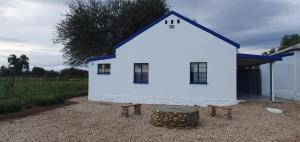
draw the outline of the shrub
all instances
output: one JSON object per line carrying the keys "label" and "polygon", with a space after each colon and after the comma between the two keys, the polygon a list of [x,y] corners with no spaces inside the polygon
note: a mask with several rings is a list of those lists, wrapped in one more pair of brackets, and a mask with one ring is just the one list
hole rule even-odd
{"label": "shrub", "polygon": [[15,79],[13,78],[9,78],[9,79],[4,86],[4,96],[7,97],[11,97],[16,93],[14,92],[15,86]]}
{"label": "shrub", "polygon": [[23,107],[22,108],[22,104],[21,104],[19,99],[15,98],[11,98],[13,99],[0,100],[0,114],[4,114],[16,112],[21,111]]}
{"label": "shrub", "polygon": [[64,101],[64,100],[63,96],[55,95],[38,95],[36,96],[32,96],[31,101],[31,103],[35,105],[36,106],[48,106],[57,104],[65,102]]}

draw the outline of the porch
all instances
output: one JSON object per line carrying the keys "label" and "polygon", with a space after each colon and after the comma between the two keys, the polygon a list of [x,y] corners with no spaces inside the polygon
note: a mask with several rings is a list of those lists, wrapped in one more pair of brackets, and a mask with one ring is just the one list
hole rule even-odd
{"label": "porch", "polygon": [[[282,60],[281,56],[273,55],[274,56],[258,55],[246,54],[238,53],[237,56],[237,99],[239,100],[268,101],[268,100],[275,101],[274,83],[273,70],[273,66],[274,62]],[[270,96],[263,96],[261,92],[262,92],[261,74],[260,69],[260,65],[262,65],[263,64],[269,64],[270,66]]]}

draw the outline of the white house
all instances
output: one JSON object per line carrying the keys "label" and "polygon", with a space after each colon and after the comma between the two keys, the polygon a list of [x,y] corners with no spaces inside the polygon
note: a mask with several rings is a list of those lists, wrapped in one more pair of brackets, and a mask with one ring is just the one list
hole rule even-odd
{"label": "white house", "polygon": [[[274,63],[274,87],[275,97],[283,98],[287,99],[300,100],[300,44],[296,44],[298,45],[295,45],[275,53],[272,55],[278,55],[282,57],[282,61]],[[261,67],[262,81],[262,94],[268,96],[269,96],[270,92],[270,87],[269,89],[270,84],[269,77],[270,79],[269,70],[269,66],[267,65],[262,65]]]}
{"label": "white house", "polygon": [[231,104],[236,103],[236,72],[237,68],[236,56],[239,45],[231,40],[173,11],[158,19],[119,44],[115,48],[115,55],[94,57],[90,59],[88,66],[89,74],[89,90],[88,99],[94,101],[105,101],[139,103],[162,104],[199,105],[214,104]]}
{"label": "white house", "polygon": [[[248,96],[255,94],[261,95],[261,86],[257,85],[261,80],[257,70],[259,65],[267,63],[272,63],[282,59],[278,56],[266,56],[243,54],[237,53],[238,49],[240,45],[229,39],[187,18],[173,11],[172,11],[145,27],[122,42],[115,47],[115,55],[107,56],[99,56],[90,58],[88,66],[89,70],[89,90],[88,99],[94,101],[104,101],[128,103],[170,104],[183,105],[199,105],[204,106],[208,104],[226,105],[235,104],[237,101],[237,97]],[[269,93],[274,96],[273,92]]]}

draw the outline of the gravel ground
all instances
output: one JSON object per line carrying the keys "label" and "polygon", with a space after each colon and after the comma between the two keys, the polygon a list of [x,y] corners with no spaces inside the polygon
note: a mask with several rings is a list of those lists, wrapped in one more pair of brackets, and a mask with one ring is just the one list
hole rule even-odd
{"label": "gravel ground", "polygon": [[[89,102],[86,97],[81,97],[70,100],[78,102],[77,104],[62,107],[21,118],[12,119],[0,121],[0,141],[6,142],[31,141],[51,141],[55,142],[62,141],[128,141],[159,141],[163,142],[172,141],[300,141],[300,103],[274,103],[252,102],[244,103],[234,106],[233,111],[233,120],[226,120],[222,115],[217,113],[217,117],[210,117],[207,108],[200,108],[200,125],[195,129],[171,129],[155,127],[149,124],[149,116],[153,108],[157,107],[157,105],[142,105],[142,116],[136,116],[132,115],[128,118],[124,118],[120,117],[120,104],[99,102]],[[283,114],[274,114],[266,111],[265,107],[276,107],[284,110]]]}

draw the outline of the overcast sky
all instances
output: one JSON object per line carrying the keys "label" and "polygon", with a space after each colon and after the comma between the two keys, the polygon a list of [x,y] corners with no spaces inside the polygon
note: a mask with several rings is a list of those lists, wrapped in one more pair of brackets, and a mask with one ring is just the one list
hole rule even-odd
{"label": "overcast sky", "polygon": [[[259,54],[268,49],[278,47],[282,36],[286,34],[291,34],[300,33],[300,0],[208,0],[169,0],[169,4],[173,10],[195,20],[200,24],[209,28],[235,41],[241,45],[240,52],[249,53],[254,53]],[[51,69],[59,70],[65,66],[61,51],[62,45],[53,44],[52,42],[55,25],[62,19],[67,9],[63,0],[0,0],[0,65],[7,65],[7,58],[11,53],[16,55],[25,54],[30,57],[30,67],[39,66]]]}

